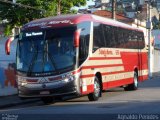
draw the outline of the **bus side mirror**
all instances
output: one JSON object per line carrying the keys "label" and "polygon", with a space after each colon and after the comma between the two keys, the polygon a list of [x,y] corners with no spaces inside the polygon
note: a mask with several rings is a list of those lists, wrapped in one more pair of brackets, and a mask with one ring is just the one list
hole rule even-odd
{"label": "bus side mirror", "polygon": [[14,37],[12,37],[8,39],[7,40],[5,44],[5,49],[6,55],[10,55],[10,45],[11,43],[14,39]]}
{"label": "bus side mirror", "polygon": [[79,29],[75,31],[74,36],[74,47],[79,47],[80,35],[81,29]]}

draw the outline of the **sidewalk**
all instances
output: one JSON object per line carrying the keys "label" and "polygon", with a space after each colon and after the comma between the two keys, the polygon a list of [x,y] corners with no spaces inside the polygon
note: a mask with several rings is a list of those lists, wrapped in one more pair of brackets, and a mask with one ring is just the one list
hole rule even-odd
{"label": "sidewalk", "polygon": [[22,100],[17,96],[19,95],[9,95],[11,96],[6,96],[0,97],[0,109],[1,109],[14,106],[19,105],[30,103],[35,102],[40,100],[38,99],[30,99]]}

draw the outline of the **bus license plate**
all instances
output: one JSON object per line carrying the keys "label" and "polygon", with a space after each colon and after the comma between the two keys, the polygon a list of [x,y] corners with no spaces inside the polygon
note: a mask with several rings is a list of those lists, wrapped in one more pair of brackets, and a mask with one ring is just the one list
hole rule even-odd
{"label": "bus license plate", "polygon": [[51,93],[48,91],[41,91],[40,94],[43,95],[47,95]]}

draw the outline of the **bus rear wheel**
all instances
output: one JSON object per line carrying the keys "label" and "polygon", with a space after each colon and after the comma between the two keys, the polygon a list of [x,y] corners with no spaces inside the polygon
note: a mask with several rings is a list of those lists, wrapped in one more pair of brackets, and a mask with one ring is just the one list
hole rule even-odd
{"label": "bus rear wheel", "polygon": [[42,97],[41,100],[42,100],[44,104],[51,104],[53,101],[53,97]]}
{"label": "bus rear wheel", "polygon": [[94,92],[89,94],[88,93],[88,97],[89,101],[97,101],[99,98],[101,94],[100,82],[98,78],[96,77],[98,76],[95,76],[94,81]]}
{"label": "bus rear wheel", "polygon": [[125,91],[130,91],[139,89],[138,88],[138,75],[136,71],[134,71],[133,83],[128,85],[125,87],[124,88]]}

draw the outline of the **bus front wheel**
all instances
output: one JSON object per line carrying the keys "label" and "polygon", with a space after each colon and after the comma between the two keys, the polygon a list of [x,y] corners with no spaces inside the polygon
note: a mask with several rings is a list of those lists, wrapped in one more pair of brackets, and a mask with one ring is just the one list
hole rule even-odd
{"label": "bus front wheel", "polygon": [[95,76],[94,81],[94,92],[89,94],[88,93],[88,97],[89,101],[97,101],[99,98],[101,94],[100,83],[100,82],[97,76]]}

